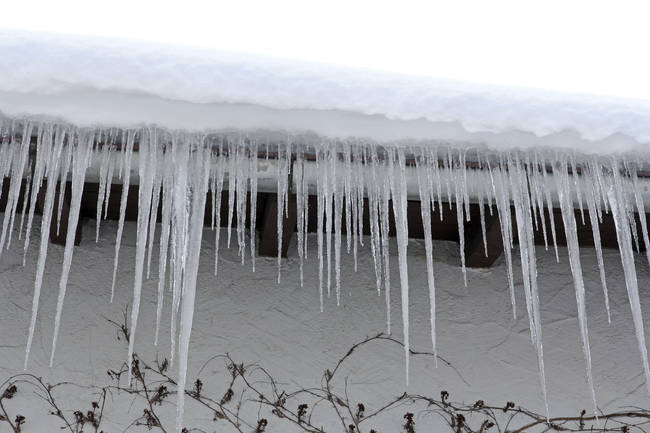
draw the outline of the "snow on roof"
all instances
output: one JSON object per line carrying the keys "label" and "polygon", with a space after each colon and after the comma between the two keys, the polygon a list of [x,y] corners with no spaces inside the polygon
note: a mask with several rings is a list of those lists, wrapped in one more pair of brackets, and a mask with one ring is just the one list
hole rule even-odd
{"label": "snow on roof", "polygon": [[0,31],[0,112],[8,116],[46,116],[64,120],[80,126],[111,126],[128,127],[151,123],[168,128],[197,131],[231,129],[287,131],[291,133],[308,132],[327,137],[368,139],[381,142],[403,140],[430,140],[488,145],[497,148],[532,147],[568,147],[591,153],[616,153],[645,150],[650,141],[650,101],[566,94],[531,89],[490,86],[421,77],[398,75],[371,71],[174,46],[165,46],[128,41],[9,31]]}

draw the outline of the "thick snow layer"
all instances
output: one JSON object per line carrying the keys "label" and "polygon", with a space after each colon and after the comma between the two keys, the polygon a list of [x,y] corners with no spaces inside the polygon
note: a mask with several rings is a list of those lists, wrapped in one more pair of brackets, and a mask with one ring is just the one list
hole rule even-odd
{"label": "thick snow layer", "polygon": [[[258,362],[288,388],[318,386],[321,373],[332,366],[355,342],[385,330],[384,298],[376,295],[373,261],[369,251],[370,238],[366,238],[356,274],[351,260],[342,260],[342,304],[337,308],[335,295],[325,299],[325,313],[320,312],[318,293],[318,260],[314,253],[305,262],[305,286],[300,288],[298,252],[293,248],[284,264],[282,285],[275,284],[276,259],[258,258],[256,273],[251,273],[248,265],[242,267],[235,248],[221,250],[219,277],[214,277],[211,260],[202,260],[199,268],[195,320],[188,373],[189,381],[201,377],[208,393],[221,394],[228,372],[218,359],[201,368],[213,355],[229,352],[237,362]],[[539,390],[535,352],[530,340],[522,289],[517,291],[518,319],[513,321],[503,260],[490,270],[468,270],[468,286],[463,286],[456,243],[434,242],[438,317],[438,351],[455,366],[458,373],[441,363],[435,369],[430,358],[412,357],[410,392],[438,397],[442,389],[449,391],[453,400],[469,403],[479,400],[500,405],[510,401],[543,413],[543,403]],[[51,245],[29,371],[50,382],[69,381],[82,385],[104,385],[110,382],[105,370],[123,365],[127,347],[106,319],[121,322],[124,307],[131,304],[134,267],[124,265],[119,274],[114,302],[109,304],[116,222],[105,222],[98,244],[94,243],[94,223],[85,224],[82,242],[74,255],[55,366],[48,366],[63,247]],[[601,410],[608,412],[628,406],[648,407],[619,254],[616,250],[603,251],[610,284],[612,323],[607,324],[594,249],[586,248],[579,250],[585,274],[595,379]],[[556,263],[554,252],[537,247],[540,298],[546,352],[549,401],[552,416],[577,416],[580,410],[591,408],[591,399],[585,379],[574,290],[566,248],[560,248],[560,263]],[[24,268],[20,248],[10,248],[0,260],[0,298],[9,300],[0,304],[0,380],[22,372],[39,237],[35,232]],[[340,376],[350,378],[350,397],[365,404],[369,411],[405,390],[401,347],[377,343],[357,352]],[[430,350],[429,307],[424,243],[412,239],[409,243],[411,329],[413,350]],[[152,347],[155,327],[157,277],[144,281],[137,351],[146,362],[169,354],[169,338],[161,338],[158,348]],[[27,418],[24,433],[54,432],[57,421],[49,415],[43,402],[24,388],[14,402]],[[104,431],[122,431],[142,413],[142,403],[117,393],[108,404]],[[229,432],[227,424],[216,422],[201,407],[187,405],[187,426]],[[56,392],[60,403],[69,409],[86,408],[93,391],[72,386]],[[136,222],[126,222],[121,255],[126,264],[136,260]],[[379,431],[401,431],[402,413],[413,409],[406,405],[371,425]],[[417,411],[415,420],[422,431],[444,431],[436,417]],[[636,256],[642,297],[648,297],[650,274],[642,256]],[[209,258],[214,254],[211,230],[206,227],[202,249]],[[174,397],[161,410],[169,427],[174,425]],[[267,432],[280,433],[288,430],[272,418]],[[244,417],[256,419],[258,406],[251,402]],[[392,244],[391,267],[398,268],[397,244]],[[324,425],[327,431],[340,431],[334,418]],[[402,332],[400,320],[395,320],[393,333],[398,339]],[[393,308],[399,309],[399,289],[392,293]],[[170,306],[171,293],[165,293],[165,311]],[[169,330],[169,317],[164,317],[163,329]],[[1,423],[0,433],[8,432],[6,424]],[[517,262],[514,275],[522,275]],[[314,235],[309,238],[310,245],[317,243]],[[158,268],[156,254],[151,265]],[[520,289],[521,277],[514,281]]]}
{"label": "thick snow layer", "polygon": [[318,64],[289,61],[246,55],[123,41],[18,32],[0,31],[0,112],[10,116],[48,116],[62,119],[80,126],[129,126],[152,124],[175,129],[202,130],[238,129],[307,132],[338,138],[358,137],[381,141],[408,139],[480,143],[499,148],[526,147],[578,147],[587,152],[613,153],[644,150],[650,141],[650,101],[620,99],[556,93],[529,89],[499,87],[390,74]]}

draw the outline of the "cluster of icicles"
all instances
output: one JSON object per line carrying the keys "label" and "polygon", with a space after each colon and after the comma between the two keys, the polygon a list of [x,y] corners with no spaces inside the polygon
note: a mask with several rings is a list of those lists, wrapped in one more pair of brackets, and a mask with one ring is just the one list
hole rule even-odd
{"label": "cluster of icicles", "polygon": [[[643,199],[635,165],[616,159],[552,152],[493,152],[471,149],[473,169],[467,169],[469,150],[435,145],[391,146],[357,142],[327,142],[305,145],[286,140],[271,147],[278,202],[278,239],[282,239],[283,214],[288,211],[288,193],[296,194],[298,251],[301,284],[303,280],[302,264],[307,255],[307,212],[317,212],[317,247],[321,311],[324,297],[334,293],[338,303],[341,291],[340,270],[343,232],[348,254],[353,254],[355,270],[358,247],[367,243],[374,259],[377,293],[385,293],[388,329],[391,325],[389,249],[389,215],[393,215],[397,240],[406,376],[408,381],[409,353],[409,304],[407,199],[420,200],[426,252],[432,346],[436,353],[435,289],[431,225],[432,210],[455,203],[463,275],[466,284],[463,223],[469,216],[470,197],[478,200],[484,243],[487,255],[485,213],[498,213],[514,317],[516,312],[512,266],[513,238],[517,236],[531,341],[536,349],[542,396],[547,402],[534,233],[541,226],[546,246],[552,243],[557,258],[556,228],[550,212],[554,204],[561,209],[574,285],[588,383],[596,411],[585,303],[585,291],[579,253],[574,203],[578,203],[583,223],[585,210],[591,224],[608,318],[609,306],[599,231],[603,213],[610,212],[614,218],[622,263],[647,385],[650,377],[634,258],[639,242],[634,214],[638,212],[644,244],[650,261],[650,246]],[[248,254],[255,270],[255,241],[256,219],[255,199],[258,189],[258,165],[269,156],[269,144],[242,134],[192,134],[145,128],[136,130],[78,129],[64,124],[6,120],[1,124],[0,179],[11,179],[0,239],[0,252],[9,246],[16,225],[27,254],[38,195],[43,193],[40,246],[25,361],[27,367],[41,292],[51,224],[60,224],[63,200],[55,200],[56,193],[65,194],[65,178],[71,182],[70,206],[50,362],[54,356],[72,257],[83,189],[89,167],[98,165],[97,238],[101,219],[106,217],[112,180],[123,184],[111,290],[113,296],[131,174],[137,168],[139,186],[135,272],[128,363],[132,360],[143,278],[149,278],[156,231],[159,226],[158,297],[154,345],[158,340],[165,287],[171,290],[171,359],[178,364],[178,388],[185,388],[189,345],[206,205],[210,207],[216,246],[213,271],[217,274],[222,194],[228,194],[227,246],[231,243],[231,228],[235,214],[236,240],[242,260]],[[370,238],[364,241],[364,198],[368,200]],[[177,428],[182,426],[184,393],[178,393]],[[306,206],[309,193],[318,195],[316,210]],[[278,255],[278,283],[280,279],[280,260]],[[210,191],[212,203],[206,203]]]}

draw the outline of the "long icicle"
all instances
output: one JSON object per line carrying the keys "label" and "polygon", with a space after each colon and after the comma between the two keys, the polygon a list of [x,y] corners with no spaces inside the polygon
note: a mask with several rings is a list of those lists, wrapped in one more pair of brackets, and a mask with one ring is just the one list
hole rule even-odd
{"label": "long icicle", "polygon": [[[570,266],[572,273],[575,291],[581,337],[583,345],[583,352],[585,360],[587,380],[596,416],[598,411],[592,375],[592,370],[591,353],[588,332],[585,299],[585,292],[579,248],[575,215],[570,194],[570,187],[568,179],[568,168],[565,160],[563,163],[558,162],[553,168],[554,176],[555,177],[567,242],[567,246],[569,253]],[[577,177],[577,172],[575,164],[572,164],[572,175],[576,188],[579,184]],[[578,200],[581,200],[581,196],[578,196]]]}
{"label": "long icicle", "polygon": [[[409,333],[409,290],[407,256],[408,233],[407,216],[406,175],[405,158],[402,150],[399,150],[397,162],[392,152],[388,154],[389,163],[388,176],[390,183],[393,209],[395,217],[395,223],[398,241],[399,272],[400,276],[403,331],[403,339],[405,358],[405,375],[407,388],[409,383],[410,348]],[[394,172],[396,168],[398,172],[397,177]]]}
{"label": "long icicle", "polygon": [[[87,137],[80,135],[74,151],[72,173],[71,203],[69,208],[67,229],[62,272],[59,284],[59,292],[56,311],[52,347],[49,365],[52,367],[53,363],[65,296],[66,292],[69,273],[73,254],[82,196],[85,180],[86,170],[88,166],[94,140],[94,134],[90,133]],[[73,146],[72,140],[67,146]]]}
{"label": "long icicle", "polygon": [[114,262],[111,289],[111,296],[110,300],[112,304],[114,298],[118,264],[123,231],[126,212],[127,199],[129,191],[131,170],[131,164],[135,138],[135,131],[129,131],[128,133],[124,158],[124,170],[122,180],[122,189],[120,207],[120,213],[116,238]]}
{"label": "long icicle", "polygon": [[428,169],[428,160],[425,164],[425,168],[422,167],[421,154],[420,157],[416,157],[418,184],[420,200],[421,216],[423,225],[427,267],[427,279],[429,292],[430,310],[430,328],[432,344],[432,348],[434,356],[434,364],[437,368],[437,357],[436,330],[435,326],[436,320],[435,283],[433,265],[433,253],[431,223],[431,186],[424,171]]}
{"label": "long icicle", "polygon": [[32,305],[32,309],[25,356],[24,368],[27,369],[35,328],[47,254],[49,244],[50,226],[52,221],[54,201],[59,171],[60,157],[67,132],[63,127],[58,127],[55,132],[55,140],[54,147],[49,160],[46,171],[47,183],[41,222],[39,255],[37,263]]}
{"label": "long icicle", "polygon": [[155,171],[155,163],[156,153],[153,149],[156,145],[155,137],[156,132],[152,130],[146,130],[141,136],[139,144],[139,168],[138,211],[136,241],[136,251],[133,294],[127,362],[128,372],[128,385],[132,384],[132,363],[137,325],[140,307],[145,256],[146,252],[149,220]]}

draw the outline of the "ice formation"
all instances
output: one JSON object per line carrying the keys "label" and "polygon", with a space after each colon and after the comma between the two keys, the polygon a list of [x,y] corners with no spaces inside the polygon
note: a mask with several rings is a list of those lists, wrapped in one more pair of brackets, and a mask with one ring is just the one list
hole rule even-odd
{"label": "ice formation", "polygon": [[[51,224],[59,228],[63,217],[61,197],[69,193],[67,232],[51,352],[54,359],[85,181],[98,182],[96,241],[113,184],[121,185],[120,214],[116,241],[113,280],[107,290],[113,296],[129,186],[138,184],[138,218],[128,363],[133,353],[143,280],[150,277],[151,257],[158,241],[157,297],[155,345],[157,341],[164,307],[171,311],[171,358],[178,369],[178,384],[184,388],[206,206],[215,235],[215,275],[218,269],[218,249],[235,241],[243,263],[247,253],[255,269],[256,196],[263,183],[277,193],[278,240],[289,227],[283,227],[283,217],[296,205],[298,256],[301,262],[300,282],[318,289],[320,309],[324,309],[324,296],[332,296],[341,302],[341,262],[345,253],[352,255],[356,271],[358,248],[368,249],[373,259],[377,293],[385,295],[388,332],[391,328],[391,278],[389,240],[393,226],[396,234],[402,326],[407,384],[409,361],[409,286],[407,254],[409,232],[407,209],[409,199],[419,199],[424,230],[430,310],[431,345],[435,354],[439,350],[436,341],[435,264],[431,228],[432,213],[452,205],[459,229],[461,268],[459,275],[469,284],[465,267],[463,226],[470,217],[470,202],[479,202],[483,249],[487,256],[486,217],[498,215],[510,294],[503,294],[516,316],[515,293],[522,289],[532,343],[537,357],[540,385],[545,403],[547,399],[540,308],[534,235],[541,230],[548,249],[547,221],[557,257],[557,235],[552,216],[554,203],[561,209],[574,284],[588,385],[596,409],[585,301],[585,290],[577,234],[578,226],[587,218],[592,226],[607,315],[610,308],[598,228],[605,212],[613,216],[646,382],[650,394],[650,375],[633,249],[641,243],[650,252],[644,202],[646,184],[640,177],[642,161],[544,149],[501,151],[443,143],[381,143],[353,140],[312,141],[298,137],[269,138],[257,133],[231,132],[187,133],[148,126],[137,129],[79,128],[62,122],[1,118],[0,180],[10,179],[0,239],[0,251],[8,247],[14,230],[25,236],[24,251],[28,248],[36,205],[42,212],[38,260],[25,362],[27,367],[35,329]],[[319,266],[318,281],[305,281],[301,267],[307,255],[308,212],[316,212],[317,234],[316,254]],[[222,195],[227,194],[227,239],[220,241]],[[521,263],[522,287],[514,284],[513,261],[517,254]],[[183,427],[183,393],[178,394],[177,431]],[[27,224],[15,224],[20,202]],[[634,212],[639,212],[642,235],[638,237]],[[309,208],[309,194],[316,194],[316,207]],[[171,302],[165,307],[165,289],[172,291]],[[365,216],[370,237],[363,242]],[[278,255],[278,283],[281,277],[281,261]],[[580,209],[580,221],[576,221],[575,207]],[[159,212],[161,226],[156,234]],[[236,233],[231,237],[233,220]]]}

